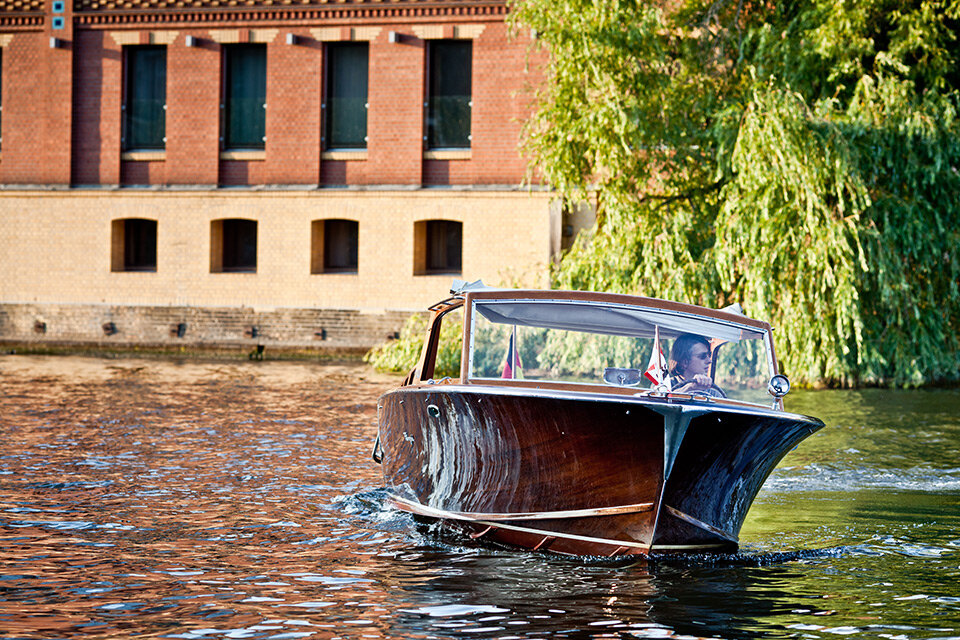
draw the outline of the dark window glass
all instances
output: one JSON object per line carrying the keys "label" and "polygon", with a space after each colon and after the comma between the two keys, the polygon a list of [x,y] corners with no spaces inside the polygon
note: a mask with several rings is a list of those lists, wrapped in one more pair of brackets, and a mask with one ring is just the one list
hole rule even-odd
{"label": "dark window glass", "polygon": [[468,41],[430,41],[429,46],[428,73],[429,77],[427,119],[427,136],[428,148],[470,148],[471,112],[471,87],[472,43]]}
{"label": "dark window glass", "polygon": [[461,272],[462,230],[462,223],[454,221],[440,220],[427,221],[426,236],[426,267],[428,272]]}
{"label": "dark window glass", "polygon": [[230,45],[225,47],[224,149],[265,149],[266,67],[266,45]]}
{"label": "dark window glass", "polygon": [[166,78],[166,48],[161,46],[135,46],[125,48],[126,59],[125,82],[124,122],[125,128],[123,146],[124,150],[147,149],[165,149],[165,100]]}
{"label": "dark window glass", "polygon": [[366,149],[367,121],[368,43],[337,43],[327,45],[327,93],[325,103],[325,143],[327,149]]}
{"label": "dark window glass", "polygon": [[223,248],[222,265],[223,271],[255,271],[257,264],[257,222],[252,220],[234,219],[222,220],[222,243]]}
{"label": "dark window glass", "polygon": [[324,225],[324,272],[355,272],[358,268],[358,222],[350,220],[325,220]]}
{"label": "dark window glass", "polygon": [[124,224],[124,271],[155,271],[157,266],[157,222],[153,220],[141,219],[125,219]]}

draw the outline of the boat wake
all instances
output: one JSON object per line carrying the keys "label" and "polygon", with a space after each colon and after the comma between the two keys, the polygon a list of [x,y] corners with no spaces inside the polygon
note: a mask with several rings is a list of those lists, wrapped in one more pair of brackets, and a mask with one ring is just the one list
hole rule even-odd
{"label": "boat wake", "polygon": [[809,491],[852,491],[864,489],[891,489],[903,491],[942,492],[960,491],[960,468],[938,469],[927,467],[913,467],[908,469],[857,467],[814,463],[803,467],[776,469],[766,481],[763,488],[765,492]]}
{"label": "boat wake", "polygon": [[358,518],[379,529],[387,531],[401,531],[412,527],[412,519],[410,515],[389,506],[387,502],[388,492],[384,487],[374,489],[365,490],[354,494],[338,496],[333,501],[335,508],[344,514]]}
{"label": "boat wake", "polygon": [[382,487],[349,495],[341,496],[334,500],[336,508],[345,514],[363,520],[366,526],[382,532],[403,535],[412,547],[431,547],[437,550],[460,555],[481,552],[538,557],[548,560],[593,565],[607,565],[619,568],[646,564],[649,568],[664,567],[708,566],[715,567],[760,567],[851,555],[876,555],[893,551],[888,543],[878,538],[856,546],[849,545],[787,551],[742,551],[735,553],[703,553],[699,554],[655,553],[648,556],[562,556],[518,550],[480,539],[470,540],[461,532],[454,530],[440,522],[420,520],[411,514],[389,506],[387,499],[389,494],[386,488]]}
{"label": "boat wake", "polygon": [[708,554],[676,554],[654,553],[649,557],[648,562],[654,566],[675,567],[697,566],[730,567],[760,567],[777,565],[806,560],[817,560],[825,558],[835,558],[857,553],[857,547],[849,546],[838,546],[815,549],[803,549],[790,551],[770,552],[747,552]]}

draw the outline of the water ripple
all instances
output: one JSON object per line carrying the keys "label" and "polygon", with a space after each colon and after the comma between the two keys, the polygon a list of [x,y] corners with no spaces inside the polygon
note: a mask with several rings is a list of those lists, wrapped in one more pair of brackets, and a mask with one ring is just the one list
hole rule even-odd
{"label": "water ripple", "polygon": [[835,638],[840,636],[916,640],[959,636],[960,496],[954,442],[960,441],[960,395],[924,394],[922,403],[906,392],[790,394],[801,405],[806,400],[830,425],[787,456],[759,497],[741,533],[742,549],[738,554],[639,558],[569,558],[478,545],[387,506],[379,468],[368,459],[375,432],[377,396],[395,380],[373,380],[364,368],[294,363],[181,363],[32,359],[0,359],[0,617],[0,637],[51,639],[68,637],[253,638],[659,638]]}

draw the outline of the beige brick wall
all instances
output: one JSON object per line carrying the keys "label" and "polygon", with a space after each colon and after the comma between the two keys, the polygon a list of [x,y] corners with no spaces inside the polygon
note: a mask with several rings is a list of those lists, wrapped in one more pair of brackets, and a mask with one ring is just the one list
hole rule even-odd
{"label": "beige brick wall", "polygon": [[[75,190],[11,190],[0,194],[0,304],[72,304],[152,307],[251,308],[260,311],[283,308],[353,309],[366,313],[419,310],[447,295],[451,275],[414,276],[414,222],[427,219],[460,220],[463,224],[463,279],[483,279],[487,284],[546,286],[549,261],[560,246],[560,215],[549,206],[551,195],[545,192],[465,190],[216,190]],[[311,274],[311,221],[326,218],[348,218],[359,222],[359,266],[357,274]],[[256,273],[210,273],[210,221],[234,217],[258,220],[258,261]],[[111,220],[134,217],[157,220],[157,272],[111,272]]]}

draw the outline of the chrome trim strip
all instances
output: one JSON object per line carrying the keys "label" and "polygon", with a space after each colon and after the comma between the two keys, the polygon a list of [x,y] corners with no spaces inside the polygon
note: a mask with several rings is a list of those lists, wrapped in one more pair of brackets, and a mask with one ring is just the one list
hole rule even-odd
{"label": "chrome trim strip", "polygon": [[497,528],[544,536],[554,537],[610,545],[615,547],[622,546],[647,552],[650,546],[639,542],[625,541],[591,537],[552,531],[541,530],[473,519],[461,516],[459,514],[429,507],[400,498],[391,495],[387,500],[399,509],[420,515],[441,519],[460,520]]}
{"label": "chrome trim strip", "polygon": [[[811,422],[818,420],[805,415],[771,409],[767,404],[742,403],[742,405],[714,403],[708,404],[674,397],[669,398],[653,395],[623,395],[605,394],[597,392],[499,386],[485,386],[481,380],[466,385],[462,383],[443,385],[439,390],[435,384],[428,391],[458,392],[491,395],[502,395],[535,397],[617,403],[626,405],[631,404],[647,406],[657,406],[661,405],[676,406],[702,411],[707,408],[709,411]],[[416,385],[401,387],[393,391],[413,392],[424,388]]]}
{"label": "chrome trim strip", "polygon": [[664,509],[672,515],[692,525],[702,529],[712,534],[716,535],[736,544],[739,544],[738,538],[720,529],[691,516],[668,505],[664,505]]}
{"label": "chrome trim strip", "polygon": [[665,545],[659,544],[652,547],[643,543],[590,537],[535,529],[460,517],[455,513],[432,508],[397,497],[391,496],[387,500],[401,510],[425,516],[440,519],[461,520],[489,526],[482,534],[487,535],[489,528],[498,529],[503,529],[544,536],[545,540],[540,543],[547,542],[546,538],[561,538],[601,544],[605,544],[623,549],[639,550],[646,553],[659,550],[703,550],[718,549],[727,545],[720,543],[689,545]]}
{"label": "chrome trim strip", "polygon": [[[467,512],[456,512],[440,510],[435,510],[450,515],[446,517],[456,517],[460,519],[495,521],[561,519],[585,517],[594,517],[651,511],[655,503],[638,503],[636,504],[609,507],[556,511],[501,513]],[[422,504],[398,497],[390,497],[393,501],[408,505],[412,509],[433,509]]]}

